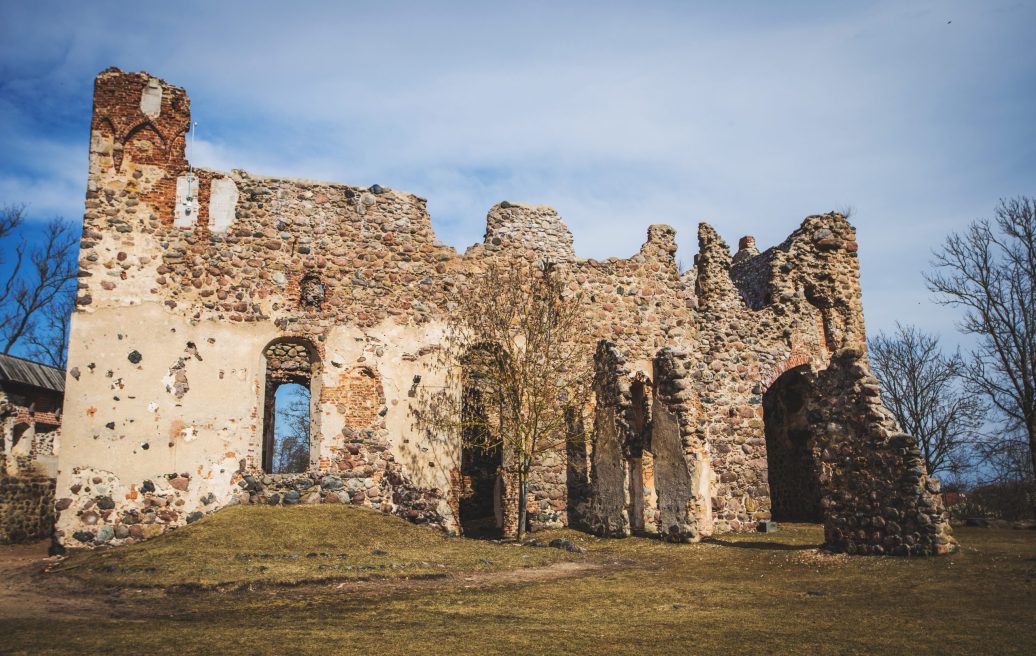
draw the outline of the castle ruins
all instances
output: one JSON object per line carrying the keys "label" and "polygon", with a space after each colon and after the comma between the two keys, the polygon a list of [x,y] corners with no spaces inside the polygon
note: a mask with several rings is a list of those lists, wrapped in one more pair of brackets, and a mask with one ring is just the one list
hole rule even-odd
{"label": "castle ruins", "polygon": [[[460,253],[436,240],[424,198],[391,189],[193,169],[184,155],[191,110],[186,91],[146,74],[108,69],[96,77],[77,309],[73,318],[56,489],[56,540],[70,548],[143,540],[231,504],[355,503],[457,534],[490,515],[503,536],[513,531],[516,506],[499,478],[500,462],[464,449],[460,436],[415,429],[412,410],[420,388],[447,385],[448,375],[435,363],[453,301],[487,262],[503,257],[553,260],[580,291],[595,334],[571,337],[592,343],[596,372],[593,428],[585,442],[547,453],[535,463],[528,502],[530,529],[573,525],[603,535],[649,534],[684,542],[727,531],[746,531],[771,520],[824,523],[827,546],[853,554],[932,555],[956,548],[937,492],[912,437],[902,434],[883,402],[867,360],[855,230],[839,213],[810,216],[782,243],[762,252],[745,236],[734,255],[712,227],[701,224],[694,268],[678,271],[674,229],[652,224],[638,253],[627,259],[587,260],[575,256],[571,232],[551,208],[504,201],[489,209],[484,241]],[[278,391],[292,384],[308,395],[308,438],[297,458],[285,466],[275,436]]]}

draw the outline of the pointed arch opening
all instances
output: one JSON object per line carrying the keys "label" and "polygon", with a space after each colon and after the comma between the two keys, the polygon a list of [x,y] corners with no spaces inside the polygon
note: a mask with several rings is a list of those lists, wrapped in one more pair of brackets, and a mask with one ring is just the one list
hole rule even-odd
{"label": "pointed arch opening", "polygon": [[814,437],[808,419],[809,401],[812,396],[815,376],[808,365],[802,365],[788,370],[779,376],[763,395],[764,426],[772,518],[776,521],[820,523],[823,518],[820,502],[819,461]]}

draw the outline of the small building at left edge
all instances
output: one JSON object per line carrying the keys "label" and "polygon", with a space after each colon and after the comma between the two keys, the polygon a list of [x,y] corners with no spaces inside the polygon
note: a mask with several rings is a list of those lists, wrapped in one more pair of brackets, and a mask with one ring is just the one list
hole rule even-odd
{"label": "small building at left edge", "polygon": [[45,539],[51,535],[54,519],[54,492],[57,473],[57,458],[60,446],[61,414],[65,383],[65,372],[58,368],[0,353],[0,503],[0,545]]}

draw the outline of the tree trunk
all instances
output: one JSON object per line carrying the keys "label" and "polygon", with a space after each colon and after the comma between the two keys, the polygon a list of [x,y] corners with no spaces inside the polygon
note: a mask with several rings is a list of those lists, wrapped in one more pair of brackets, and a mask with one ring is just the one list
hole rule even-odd
{"label": "tree trunk", "polygon": [[1030,487],[1030,501],[1033,507],[1033,515],[1036,519],[1036,413],[1029,420],[1026,425],[1032,470],[1032,477]]}
{"label": "tree trunk", "polygon": [[517,539],[520,544],[524,540],[526,531],[527,513],[527,480],[529,465],[524,460],[519,469],[519,489],[518,510]]}

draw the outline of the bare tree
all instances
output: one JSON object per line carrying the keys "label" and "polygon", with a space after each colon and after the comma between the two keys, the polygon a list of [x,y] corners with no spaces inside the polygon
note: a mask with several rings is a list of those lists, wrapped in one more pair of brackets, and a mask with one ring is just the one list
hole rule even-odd
{"label": "bare tree", "polygon": [[26,351],[33,360],[61,369],[66,368],[71,325],[71,317],[75,307],[76,295],[74,287],[69,285],[58,294],[51,303],[44,307],[33,329],[27,336],[26,341],[28,345]]}
{"label": "bare tree", "polygon": [[[15,231],[24,221],[24,206],[10,205],[0,208],[0,249],[11,257],[11,262],[2,262],[9,269],[0,285],[0,350],[6,354],[19,347],[36,353],[44,344],[62,349],[46,358],[49,363],[63,364],[67,330],[67,318],[56,314],[71,311],[71,304],[68,297],[74,293],[73,286],[78,269],[76,260],[77,242],[72,226],[57,217],[47,223],[40,239],[32,242],[20,238],[12,247]],[[53,338],[48,334],[53,330],[62,330],[61,338]]]}
{"label": "bare tree", "polygon": [[580,338],[589,333],[578,295],[568,292],[566,275],[549,261],[534,265],[520,263],[489,263],[457,299],[458,307],[450,314],[447,346],[442,352],[447,361],[464,367],[461,377],[465,390],[459,395],[440,394],[431,404],[432,425],[460,432],[465,446],[502,452],[503,466],[516,477],[518,497],[518,540],[525,538],[529,473],[537,459],[548,450],[562,448],[571,435],[573,412],[581,413],[586,409],[592,375],[592,351]]}
{"label": "bare tree", "polygon": [[5,205],[0,207],[0,240],[4,239],[10,235],[20,226],[24,219],[24,205]]}
{"label": "bare tree", "polygon": [[976,441],[976,435],[983,423],[985,407],[980,398],[966,392],[963,387],[964,360],[959,353],[944,355],[937,338],[911,327],[897,324],[896,332],[891,335],[880,333],[869,342],[870,358],[875,374],[881,382],[882,396],[886,406],[893,412],[902,429],[918,438],[929,474],[944,473],[959,475],[967,463],[970,445]]}
{"label": "bare tree", "polygon": [[1000,201],[993,222],[983,219],[973,222],[965,233],[951,235],[935,254],[933,262],[935,269],[927,278],[929,287],[940,303],[965,309],[965,314],[959,329],[978,338],[965,374],[970,390],[988,400],[1002,420],[1005,437],[1015,434],[1023,435],[1028,443],[1030,475],[1036,470],[1036,205],[1029,197]]}
{"label": "bare tree", "polygon": [[280,388],[283,392],[277,404],[275,430],[275,439],[277,443],[273,465],[273,472],[299,472],[308,470],[310,459],[310,439],[311,435],[310,400],[308,390],[299,385],[285,385]]}

